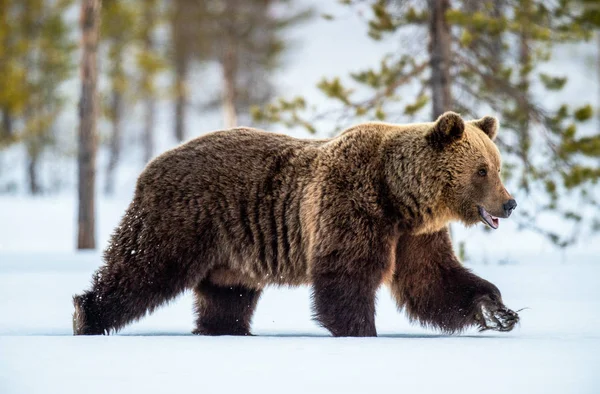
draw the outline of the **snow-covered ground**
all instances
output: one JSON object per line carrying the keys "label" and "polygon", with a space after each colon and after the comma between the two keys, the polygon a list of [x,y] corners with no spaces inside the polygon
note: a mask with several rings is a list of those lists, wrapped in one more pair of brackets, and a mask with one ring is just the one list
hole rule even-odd
{"label": "snow-covered ground", "polygon": [[336,339],[310,321],[309,289],[269,289],[261,300],[252,328],[257,337],[200,337],[192,335],[192,301],[189,293],[113,337],[71,337],[71,296],[87,286],[91,273],[100,260],[98,254],[48,253],[2,253],[0,257],[0,393],[147,393],[185,392],[312,393],[364,393],[387,392],[427,393],[447,392],[452,393],[600,393],[600,285],[600,265],[582,264],[548,265],[474,266],[475,271],[494,282],[502,289],[506,303],[513,308],[529,307],[521,312],[522,324],[510,333],[479,333],[471,331],[458,336],[444,336],[412,325],[397,311],[386,290],[379,295],[377,322],[380,337],[369,339]]}
{"label": "snow-covered ground", "polygon": [[[100,252],[76,253],[72,251],[74,239],[74,206],[69,199],[33,199],[0,198],[0,393],[160,393],[175,392],[314,393],[366,393],[389,392],[422,393],[600,393],[600,262],[595,257],[594,246],[580,247],[587,259],[578,259],[574,251],[553,260],[554,250],[540,251],[537,255],[522,242],[516,243],[511,259],[512,265],[482,264],[480,257],[472,257],[470,268],[498,285],[508,306],[514,309],[528,307],[521,312],[521,324],[511,333],[479,333],[474,330],[455,336],[446,336],[410,324],[403,314],[398,313],[386,289],[379,294],[377,324],[380,337],[367,339],[335,339],[311,320],[309,289],[272,288],[261,299],[253,324],[254,337],[200,337],[191,335],[193,320],[191,295],[187,294],[116,335],[107,337],[72,337],[71,296],[87,287],[93,270],[100,264]],[[99,200],[99,248],[104,247],[108,235],[128,201]],[[474,256],[483,256],[483,250],[512,250],[511,242],[519,237],[505,227],[490,237],[473,240]],[[476,236],[476,231],[457,228],[458,237]]]}

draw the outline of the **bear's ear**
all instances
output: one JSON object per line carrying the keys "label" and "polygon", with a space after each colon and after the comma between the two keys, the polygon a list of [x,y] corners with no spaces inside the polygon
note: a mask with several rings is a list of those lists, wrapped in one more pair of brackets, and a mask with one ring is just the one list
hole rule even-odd
{"label": "bear's ear", "polygon": [[440,150],[452,143],[462,138],[464,132],[465,124],[460,115],[454,112],[444,112],[436,121],[432,129],[428,133],[426,138],[431,145]]}
{"label": "bear's ear", "polygon": [[486,116],[478,120],[468,122],[476,126],[480,129],[493,141],[495,140],[497,133],[499,125],[498,119],[494,117],[490,116]]}

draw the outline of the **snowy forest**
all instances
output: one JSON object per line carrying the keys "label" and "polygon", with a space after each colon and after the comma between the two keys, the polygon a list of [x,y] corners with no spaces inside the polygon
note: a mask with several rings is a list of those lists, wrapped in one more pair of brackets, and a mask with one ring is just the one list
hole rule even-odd
{"label": "snowy forest", "polygon": [[[600,285],[600,0],[0,0],[0,394],[43,393],[169,392],[186,391],[272,393],[459,392],[595,393],[600,392],[600,335]],[[305,139],[330,138],[359,123],[377,121],[399,124],[433,121],[448,110],[468,119],[497,116],[500,127],[495,142],[502,156],[502,180],[519,207],[497,230],[453,223],[449,231],[456,254],[467,269],[498,286],[504,302],[519,313],[520,319],[512,332],[465,330],[451,335],[419,322],[396,302],[383,286],[377,294],[377,338],[335,338],[315,320],[314,292],[306,286],[265,288],[252,321],[252,336],[192,336],[194,313],[202,309],[194,291],[187,291],[111,336],[74,338],[73,299],[95,280],[110,238],[131,201],[138,176],[155,157],[172,148],[213,131],[245,126]]]}
{"label": "snowy forest", "polygon": [[[314,3],[299,1],[144,1],[106,0],[85,12],[76,1],[31,0],[1,2],[0,59],[0,192],[4,195],[52,196],[73,194],[78,187],[82,205],[90,206],[92,199],[130,193],[136,176],[150,159],[173,145],[216,129],[251,126],[308,137],[329,137],[360,121],[381,120],[397,123],[432,120],[448,109],[473,118],[489,114],[500,117],[502,130],[498,142],[505,159],[504,174],[511,189],[517,189],[527,208],[519,212],[518,229],[537,233],[558,247],[567,247],[600,230],[597,181],[600,176],[600,110],[600,47],[598,5],[594,0],[566,1],[351,1]],[[318,66],[322,54],[308,52],[309,42],[326,38],[310,36],[311,26],[342,27],[349,24],[361,33],[362,46],[378,48],[367,60],[361,47],[344,44],[324,58],[333,72],[311,72],[312,80],[291,81],[297,67]],[[85,217],[90,238],[79,247],[95,247],[93,207]],[[80,27],[86,17],[95,25],[88,45]],[[92,102],[83,106],[79,93],[90,82]],[[89,56],[94,75],[85,75],[80,59]]]}

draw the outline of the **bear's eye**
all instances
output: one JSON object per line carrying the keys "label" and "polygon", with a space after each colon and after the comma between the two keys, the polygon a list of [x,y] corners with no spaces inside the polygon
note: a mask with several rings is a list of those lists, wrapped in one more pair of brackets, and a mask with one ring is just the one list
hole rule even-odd
{"label": "bear's eye", "polygon": [[487,175],[487,170],[485,169],[481,169],[478,171],[478,175],[482,176],[483,177]]}

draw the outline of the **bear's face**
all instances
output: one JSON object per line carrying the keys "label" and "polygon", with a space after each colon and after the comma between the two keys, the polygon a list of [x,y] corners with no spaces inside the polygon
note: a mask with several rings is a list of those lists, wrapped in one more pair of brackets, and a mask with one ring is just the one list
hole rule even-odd
{"label": "bear's face", "polygon": [[500,153],[493,141],[497,133],[498,123],[494,117],[486,117],[474,121],[466,122],[457,114],[448,111],[438,119],[433,128],[427,135],[428,142],[440,152],[443,164],[448,171],[450,179],[443,195],[445,204],[455,217],[467,225],[473,225],[481,221],[493,229],[498,228],[500,218],[507,218],[516,206],[516,202],[505,188],[500,177],[501,165]]}

